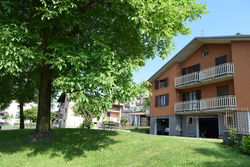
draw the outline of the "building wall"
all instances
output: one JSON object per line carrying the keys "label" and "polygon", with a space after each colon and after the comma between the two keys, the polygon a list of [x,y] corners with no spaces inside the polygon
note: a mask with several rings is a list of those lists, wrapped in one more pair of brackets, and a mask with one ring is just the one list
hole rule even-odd
{"label": "building wall", "polygon": [[[228,62],[232,62],[232,59],[231,48],[230,44],[206,44],[202,46],[190,56],[183,62],[181,64],[181,68],[189,67],[190,66],[200,63],[200,68],[203,69],[215,66],[215,58],[225,55],[227,55],[227,58]],[[207,56],[201,56],[202,51],[208,49],[209,49],[209,55]],[[181,73],[182,73],[181,69],[180,72]]]}
{"label": "building wall", "polygon": [[237,97],[237,107],[240,108],[246,108],[250,109],[250,100],[249,96],[250,92],[250,41],[234,41],[231,43],[232,49],[232,57],[234,64],[235,72],[234,81],[235,93]]}
{"label": "building wall", "polygon": [[196,121],[197,123],[197,118],[193,118],[193,122],[192,125],[188,125],[187,122],[187,118],[190,116],[181,116],[182,124],[181,122],[182,127],[181,125],[182,133],[181,132],[182,136],[189,137],[193,136],[194,137],[196,136],[196,132],[197,126]]}
{"label": "building wall", "polygon": [[[182,90],[178,92],[178,96],[182,96],[182,93],[185,92],[190,92],[198,90],[201,90],[201,99],[208,98],[217,97],[217,87],[225,85],[229,85],[229,93],[230,95],[234,95],[235,94],[234,89],[234,81],[232,80],[228,80],[230,81],[226,81],[212,84],[206,85],[201,86],[189,89]],[[181,101],[181,97],[179,100]]]}
{"label": "building wall", "polygon": [[[174,85],[174,80],[175,78],[178,74],[178,69],[180,66],[180,64],[179,63],[175,63],[165,72],[160,76],[159,76],[157,80],[161,80],[167,78],[168,76],[168,86],[164,88],[155,89],[155,83],[153,82],[151,86],[152,93],[153,93],[150,99],[150,116],[161,116],[170,115],[174,115],[174,103],[179,100],[179,97],[177,96],[177,92]],[[169,93],[169,105],[167,106],[161,106],[155,107],[155,96],[166,94],[167,93]]]}

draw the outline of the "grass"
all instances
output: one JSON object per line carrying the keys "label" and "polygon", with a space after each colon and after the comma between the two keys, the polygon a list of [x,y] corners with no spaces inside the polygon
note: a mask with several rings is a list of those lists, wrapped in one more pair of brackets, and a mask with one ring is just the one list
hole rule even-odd
{"label": "grass", "polygon": [[222,140],[212,139],[199,139],[179,137],[158,136],[138,133],[134,133],[98,130],[74,129],[53,129],[49,142],[41,141],[30,143],[30,139],[26,136],[33,131],[29,129],[25,130],[12,130],[0,131],[0,167],[17,167],[21,166],[30,167],[68,167],[72,166],[77,167],[96,167],[100,166],[115,167],[132,166],[137,167],[144,166],[151,167],[149,166],[157,167],[188,166],[192,167],[197,166],[205,166],[209,167],[213,166],[226,167],[246,167],[250,165],[250,156],[242,154],[239,150],[222,144]]}
{"label": "grass", "polygon": [[145,133],[149,133],[149,131],[150,127],[148,126],[137,126],[139,127],[131,126],[123,126],[119,129],[124,130],[130,130],[132,132],[138,132]]}

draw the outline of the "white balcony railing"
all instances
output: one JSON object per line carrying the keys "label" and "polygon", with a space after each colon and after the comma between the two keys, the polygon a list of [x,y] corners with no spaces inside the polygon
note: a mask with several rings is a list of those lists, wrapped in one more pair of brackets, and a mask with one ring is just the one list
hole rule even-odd
{"label": "white balcony railing", "polygon": [[192,73],[185,75],[175,78],[175,87],[177,87],[183,85],[191,84],[192,83],[199,82],[199,72],[195,72],[193,73]]}
{"label": "white balcony railing", "polygon": [[199,82],[202,82],[227,75],[233,75],[234,73],[234,67],[233,63],[226,63],[221,65],[220,65],[205,69],[200,71],[201,72],[196,72],[185,75],[175,78],[175,87],[178,87],[183,85],[187,85]]}
{"label": "white balcony railing", "polygon": [[231,95],[225,96],[209,98],[198,100],[187,101],[179,102],[175,103],[175,112],[198,112],[215,110],[228,109],[232,109],[236,108],[237,104],[236,103],[236,96]]}
{"label": "white balcony railing", "polygon": [[234,67],[233,63],[226,63],[221,65],[220,65],[206,69],[200,71],[199,76],[199,80],[201,81],[209,79],[216,77],[217,77],[229,74],[233,75],[234,73]]}

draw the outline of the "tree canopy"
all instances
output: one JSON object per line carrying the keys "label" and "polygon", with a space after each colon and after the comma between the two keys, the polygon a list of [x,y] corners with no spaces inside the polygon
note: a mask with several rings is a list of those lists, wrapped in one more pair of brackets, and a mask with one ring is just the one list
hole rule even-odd
{"label": "tree canopy", "polygon": [[170,52],[173,47],[173,37],[181,34],[185,35],[190,33],[190,29],[186,26],[186,22],[194,21],[207,11],[204,4],[200,4],[193,0],[158,0],[154,1],[136,0],[31,0],[20,0],[16,1],[10,0],[5,0],[0,5],[0,67],[5,74],[9,73],[13,74],[25,72],[23,69],[31,64],[35,65],[40,68],[40,80],[38,114],[36,132],[41,135],[48,134],[50,127],[49,123],[51,95],[51,89],[54,87],[72,95],[72,99],[76,102],[77,109],[81,110],[85,108],[81,104],[91,104],[88,108],[96,115],[110,107],[115,100],[124,101],[136,96],[143,89],[133,81],[133,73],[145,64],[146,59],[153,58],[157,55],[163,58]]}

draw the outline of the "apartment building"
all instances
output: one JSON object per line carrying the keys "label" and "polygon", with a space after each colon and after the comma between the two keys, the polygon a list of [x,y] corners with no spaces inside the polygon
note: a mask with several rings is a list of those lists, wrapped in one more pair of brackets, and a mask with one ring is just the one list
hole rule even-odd
{"label": "apartment building", "polygon": [[[225,130],[226,122],[225,112],[230,111],[249,111],[250,109],[250,35],[245,35],[237,34],[233,36],[196,37],[189,43],[149,79],[152,84],[151,88],[153,93],[150,100],[150,134],[169,135],[175,136],[206,137],[217,138],[222,136]],[[248,113],[245,119],[247,120],[245,124],[250,134],[250,114]]]}
{"label": "apartment building", "polygon": [[[83,123],[84,119],[82,116],[78,115],[77,116],[73,110],[73,108],[75,104],[73,101],[70,101],[69,96],[68,94],[63,94],[59,97],[58,101],[59,105],[58,107],[59,109],[56,114],[56,118],[53,124],[54,127],[67,128],[77,128]],[[108,109],[104,114],[102,114],[99,120],[94,116],[92,116],[92,121],[94,124],[94,128],[100,128],[102,125],[104,121],[110,121],[120,124],[121,118],[121,113],[123,109],[123,104],[116,102],[115,102],[112,107],[113,108]]]}

